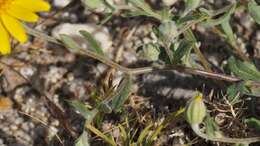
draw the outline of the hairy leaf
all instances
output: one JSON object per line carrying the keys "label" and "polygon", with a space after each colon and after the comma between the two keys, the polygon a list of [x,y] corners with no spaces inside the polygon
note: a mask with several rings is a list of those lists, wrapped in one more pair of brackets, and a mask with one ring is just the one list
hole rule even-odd
{"label": "hairy leaf", "polygon": [[182,15],[183,16],[187,15],[189,12],[195,10],[198,6],[199,8],[199,6],[201,2],[201,0],[185,0],[185,10]]}
{"label": "hairy leaf", "polygon": [[120,84],[115,94],[112,98],[112,103],[111,107],[114,111],[118,112],[123,104],[124,104],[131,91],[132,83],[132,77],[130,76],[126,76]]}
{"label": "hairy leaf", "polygon": [[131,91],[132,83],[132,77],[130,76],[126,76],[125,78],[119,86],[117,91],[116,92],[115,96],[113,96],[112,100],[112,104],[111,108],[115,111],[119,111],[121,107],[127,99]]}
{"label": "hairy leaf", "polygon": [[206,123],[206,131],[207,135],[208,135],[212,137],[221,137],[221,131],[220,133],[219,127],[215,122],[210,116],[207,116],[205,123]]}
{"label": "hairy leaf", "polygon": [[76,100],[74,100],[69,102],[71,106],[72,105],[79,113],[80,111],[80,114],[87,120],[85,121],[89,123],[90,122],[91,122],[96,115],[98,111],[95,109],[91,111],[86,108],[88,107],[84,106],[86,105]]}
{"label": "hairy leaf", "polygon": [[182,40],[180,43],[180,44],[176,50],[174,51],[173,56],[173,63],[176,64],[180,63],[182,58],[187,55],[189,55],[189,53],[193,45],[193,42],[188,41],[186,40]]}
{"label": "hairy leaf", "polygon": [[229,100],[231,104],[233,104],[237,103],[238,100],[240,96],[243,96],[244,94],[249,92],[247,88],[246,87],[245,82],[242,82],[235,84],[229,87],[228,87],[227,91],[228,99]]}
{"label": "hairy leaf", "polygon": [[249,126],[256,129],[256,130],[260,130],[260,120],[252,117],[253,118],[246,119],[245,121],[247,124]]}
{"label": "hairy leaf", "polygon": [[[137,16],[141,15],[150,17],[154,17],[154,18],[159,20],[162,21],[166,18],[163,17],[167,16],[163,13],[165,12],[161,12],[159,13],[155,11],[143,0],[129,0],[129,2],[133,5],[135,9],[131,11],[133,12],[129,13],[134,16]],[[169,18],[166,19],[169,20]]]}
{"label": "hairy leaf", "polygon": [[61,39],[61,40],[66,46],[69,50],[69,51],[73,53],[77,53],[80,52],[80,47],[70,36],[63,34],[60,35]]}
{"label": "hairy leaf", "polygon": [[237,60],[236,61],[234,57],[231,57],[228,61],[228,65],[231,71],[236,75],[242,79],[247,80],[260,81],[260,73],[254,65],[248,62],[244,62]]}
{"label": "hairy leaf", "polygon": [[86,31],[82,30],[81,29],[80,33],[83,37],[84,36],[85,39],[89,42],[90,46],[90,50],[91,50],[100,55],[104,55],[104,53],[100,45],[90,33]]}
{"label": "hairy leaf", "polygon": [[90,146],[88,139],[88,135],[86,131],[83,131],[83,132],[80,137],[76,140],[75,146]]}
{"label": "hairy leaf", "polygon": [[249,13],[254,20],[259,24],[260,24],[260,5],[259,5],[254,1],[256,0],[250,0],[250,2],[248,4],[248,9]]}
{"label": "hairy leaf", "polygon": [[138,52],[140,52],[140,53],[146,60],[151,61],[157,61],[159,59],[160,49],[158,45],[156,44],[148,43],[150,44],[147,44],[143,45],[139,50],[138,48]]}
{"label": "hairy leaf", "polygon": [[209,19],[203,24],[207,26],[212,26],[219,25],[226,22],[227,20],[228,22],[231,16],[235,11],[236,7],[236,4],[233,4],[228,11],[218,18],[214,19]]}

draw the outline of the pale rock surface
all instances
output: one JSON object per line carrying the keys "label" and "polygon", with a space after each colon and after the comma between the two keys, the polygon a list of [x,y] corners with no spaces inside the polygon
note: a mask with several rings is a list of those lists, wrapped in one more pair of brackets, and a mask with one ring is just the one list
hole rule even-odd
{"label": "pale rock surface", "polygon": [[57,7],[64,7],[70,3],[72,1],[70,0],[54,0],[53,3],[54,6]]}
{"label": "pale rock surface", "polygon": [[176,0],[162,0],[163,4],[167,6],[171,6],[172,5],[176,2],[178,1]]}
{"label": "pale rock surface", "polygon": [[65,34],[71,36],[80,46],[84,48],[88,48],[88,42],[81,36],[79,32],[80,30],[84,30],[92,34],[95,39],[100,43],[101,47],[105,53],[109,52],[109,48],[111,48],[112,44],[112,42],[107,28],[93,24],[75,24],[66,23],[59,25],[53,29],[52,34],[55,38],[60,38],[60,34]]}

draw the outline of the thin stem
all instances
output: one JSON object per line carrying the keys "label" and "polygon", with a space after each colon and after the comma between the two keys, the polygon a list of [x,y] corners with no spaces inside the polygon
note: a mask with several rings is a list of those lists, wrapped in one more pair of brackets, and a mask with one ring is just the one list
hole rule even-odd
{"label": "thin stem", "polygon": [[[237,42],[233,42],[228,40],[227,41],[230,46],[231,47],[233,48],[232,52],[236,54],[239,58],[245,61],[249,61],[250,60],[241,50],[236,43]],[[213,28],[212,31],[214,33],[223,38],[224,37],[226,36],[217,28]]]}
{"label": "thin stem", "polygon": [[[122,66],[107,58],[103,56],[101,56],[91,51],[86,49],[80,48],[78,53],[84,55],[88,56],[94,59],[98,60],[103,63],[111,67],[123,72],[127,74],[137,75],[144,74],[156,71],[175,70],[189,74],[202,76],[203,77],[211,78],[213,79],[226,81],[231,82],[236,82],[240,81],[240,79],[222,74],[215,73],[191,68],[182,66],[167,66],[159,68],[160,67],[148,67],[132,69]],[[32,30],[28,32],[35,37],[37,37],[41,36],[41,38],[47,40],[45,41],[50,41],[59,45],[65,46],[60,41],[54,38],[44,34],[38,31],[30,29]],[[28,28],[29,27],[25,28],[28,29]]]}
{"label": "thin stem", "polygon": [[43,126],[47,128],[54,133],[55,133],[55,137],[57,138],[60,143],[61,144],[63,145],[61,146],[64,146],[64,143],[60,136],[56,133],[56,131],[51,128],[48,124],[49,123],[44,122],[42,119],[38,118],[34,115],[32,115],[22,111],[18,111],[19,113],[24,115],[27,116],[33,120],[38,122],[42,124]]}
{"label": "thin stem", "polygon": [[[205,20],[206,19],[208,18],[206,17],[201,17],[200,19],[192,21],[186,24],[179,30],[178,31],[176,35],[176,37],[182,34],[183,33],[184,33],[190,29],[190,27]],[[166,53],[172,63],[173,58],[170,48],[170,44],[167,44],[171,41],[168,40],[164,42],[167,42],[163,44],[165,45],[164,46]],[[205,63],[206,65],[205,60],[207,59],[203,60],[203,64]],[[201,54],[203,56],[201,53],[200,56],[201,58]],[[209,67],[206,68],[210,69]]]}
{"label": "thin stem", "polygon": [[214,10],[206,10],[211,13],[209,14],[211,18],[212,18],[219,15],[224,13],[228,11],[228,9],[229,11],[232,6],[233,8],[234,3],[232,3],[220,9]]}
{"label": "thin stem", "polygon": [[246,61],[250,61],[250,60],[246,55],[246,54],[242,52],[240,48],[238,46],[236,42],[234,43],[233,43],[229,41],[228,41],[230,45],[234,50],[237,55],[243,60]]}
{"label": "thin stem", "polygon": [[23,25],[25,28],[28,34],[32,34],[31,35],[36,37],[39,38],[44,39],[46,41],[54,43],[59,45],[63,45],[60,41],[55,38],[45,34],[40,31],[36,30],[31,28],[26,25]]}
{"label": "thin stem", "polygon": [[198,136],[207,140],[221,142],[228,143],[232,143],[239,144],[237,143],[244,144],[248,144],[258,142],[260,141],[260,137],[246,138],[237,138],[221,137],[214,137],[207,135],[206,134],[201,132],[198,124],[194,124],[190,126],[192,127],[192,129]]}
{"label": "thin stem", "polygon": [[172,53],[171,48],[170,50],[170,45],[168,45],[166,44],[164,48],[166,49],[164,49],[166,53],[169,58],[170,62],[173,63],[173,58],[174,60]]}
{"label": "thin stem", "polygon": [[[196,43],[193,45],[193,48],[197,56],[199,57],[200,61],[205,69],[210,72],[212,72],[211,67],[210,69],[210,64],[202,53],[199,48],[196,44]],[[184,36],[189,40],[193,42],[198,42],[197,41],[191,29],[188,29],[184,34]]]}
{"label": "thin stem", "polygon": [[198,46],[196,45],[197,44],[193,45],[194,50],[197,55],[199,58],[202,64],[206,70],[212,72],[212,70],[211,70],[209,62],[207,60],[200,50]]}
{"label": "thin stem", "polygon": [[204,70],[195,69],[187,67],[175,65],[171,65],[162,67],[152,67],[134,68],[129,68],[119,65],[119,64],[112,61],[91,51],[84,49],[80,49],[80,54],[85,55],[98,60],[103,63],[111,67],[123,72],[127,74],[134,75],[146,74],[147,73],[158,71],[176,70],[182,72],[194,75],[211,78],[213,79],[226,81],[233,82],[237,82],[241,80],[241,79],[225,75],[211,72],[203,71]]}
{"label": "thin stem", "polygon": [[117,63],[111,60],[106,57],[99,55],[91,51],[86,49],[80,48],[78,53],[81,54],[82,54],[95,59],[98,60],[103,63],[111,67],[121,71],[128,74],[131,74],[131,69],[128,68],[120,65]]}
{"label": "thin stem", "polygon": [[131,10],[133,8],[131,6],[127,5],[116,5],[114,6],[116,10]]}

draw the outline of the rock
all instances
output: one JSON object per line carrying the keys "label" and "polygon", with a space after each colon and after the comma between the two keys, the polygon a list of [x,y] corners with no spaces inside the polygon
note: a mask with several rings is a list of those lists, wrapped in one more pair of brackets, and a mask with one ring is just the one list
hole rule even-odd
{"label": "rock", "polygon": [[23,67],[20,69],[20,73],[24,76],[28,78],[29,77],[33,76],[36,69],[31,67],[26,66],[28,67]]}
{"label": "rock", "polygon": [[124,52],[123,55],[124,60],[126,64],[128,64],[133,63],[137,61],[137,58],[135,54],[131,52]]}
{"label": "rock", "polygon": [[112,46],[112,42],[107,28],[95,25],[96,24],[74,24],[66,23],[56,26],[52,32],[52,35],[56,38],[60,38],[59,34],[65,34],[70,36],[82,47],[86,48],[89,46],[87,41],[81,36],[79,32],[80,30],[84,30],[92,34],[95,39],[100,43],[102,48],[105,53],[107,53],[109,48]]}
{"label": "rock", "polygon": [[256,34],[256,40],[259,41],[260,41],[260,31],[257,31]]}
{"label": "rock", "polygon": [[56,7],[60,7],[58,8],[63,7],[64,7],[70,3],[72,1],[70,0],[54,0],[53,3],[53,5]]}
{"label": "rock", "polygon": [[46,83],[48,84],[53,83],[57,83],[63,76],[67,71],[67,70],[61,67],[51,66],[50,65],[49,71],[48,73],[44,75],[45,80],[46,78]]}
{"label": "rock", "polygon": [[162,0],[164,5],[169,6],[170,6],[177,2],[177,0]]}
{"label": "rock", "polygon": [[11,99],[7,97],[0,97],[0,112],[12,109],[13,103]]}

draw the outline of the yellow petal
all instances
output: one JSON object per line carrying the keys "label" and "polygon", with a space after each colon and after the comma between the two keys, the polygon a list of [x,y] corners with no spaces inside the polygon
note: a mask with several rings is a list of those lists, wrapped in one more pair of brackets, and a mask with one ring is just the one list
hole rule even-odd
{"label": "yellow petal", "polygon": [[27,41],[27,37],[26,32],[21,23],[16,19],[8,15],[4,14],[2,14],[1,17],[1,19],[5,27],[10,34],[21,43],[23,43]]}
{"label": "yellow petal", "polygon": [[42,0],[15,0],[11,3],[14,5],[16,5],[24,8],[34,12],[47,11],[51,10],[50,9],[50,7],[49,3],[46,2]]}
{"label": "yellow petal", "polygon": [[6,55],[10,53],[11,49],[10,42],[10,38],[8,32],[7,32],[2,24],[1,20],[0,23],[0,35],[1,33],[0,38],[0,53],[4,55]]}
{"label": "yellow petal", "polygon": [[[12,16],[21,20],[29,22],[34,22],[38,21],[39,17],[34,13],[32,11],[25,9],[27,8],[20,7],[16,5],[12,5],[11,7],[10,5],[10,8],[6,10],[7,13]],[[34,6],[32,5],[31,5],[32,7]]]}

